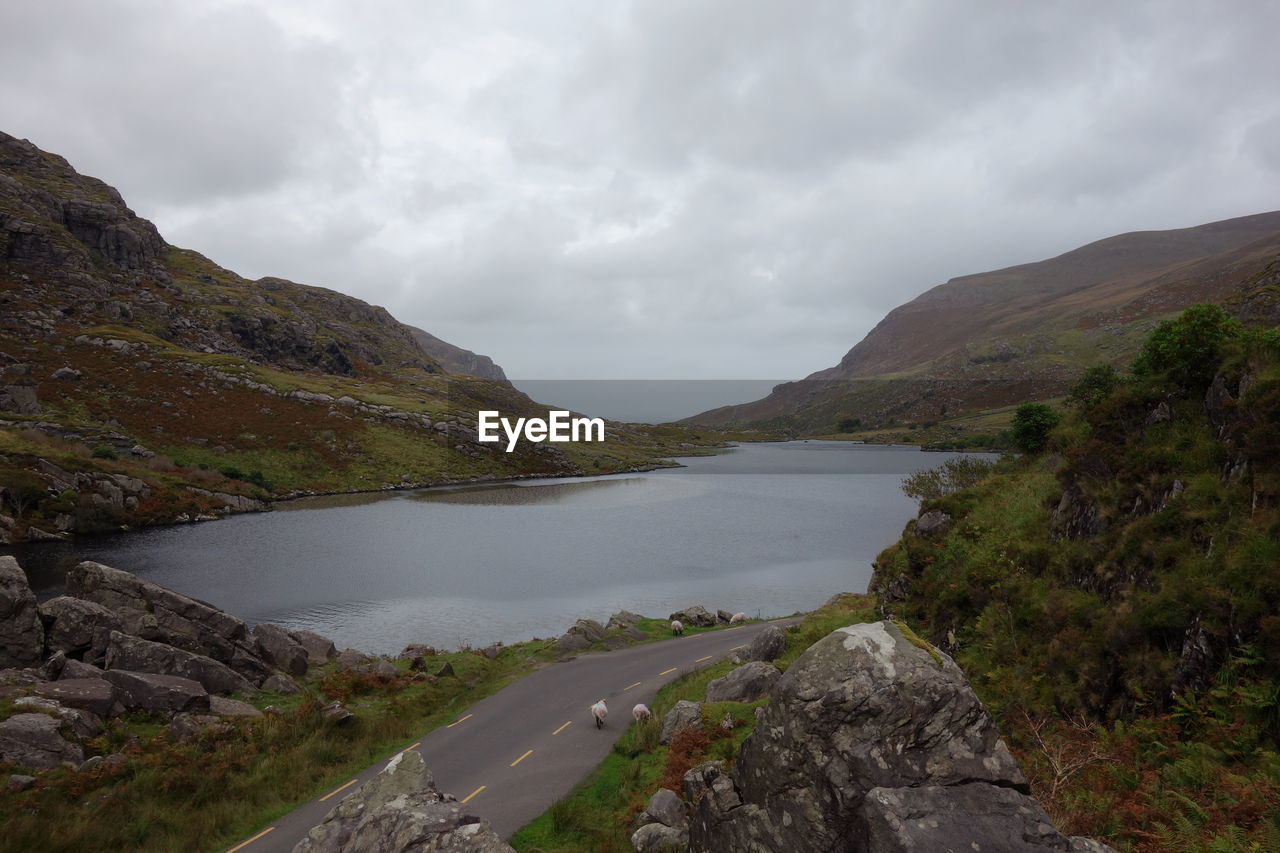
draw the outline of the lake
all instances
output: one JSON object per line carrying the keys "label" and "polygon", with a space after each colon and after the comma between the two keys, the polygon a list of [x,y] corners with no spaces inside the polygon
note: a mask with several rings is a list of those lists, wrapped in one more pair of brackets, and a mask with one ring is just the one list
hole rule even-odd
{"label": "lake", "polygon": [[634,474],[304,499],[280,504],[271,512],[46,545],[0,548],[19,557],[41,600],[59,593],[63,569],[73,560],[91,559],[129,571],[222,608],[241,618],[318,631],[339,644],[377,653],[395,653],[412,641],[447,648],[557,636],[581,616],[604,620],[619,608],[659,617],[692,604],[770,618],[816,607],[838,591],[865,592],[875,555],[897,538],[917,507],[898,488],[904,475],[940,464],[954,454],[924,453],[915,448],[814,441],[742,445],[714,456],[682,459],[683,468]]}

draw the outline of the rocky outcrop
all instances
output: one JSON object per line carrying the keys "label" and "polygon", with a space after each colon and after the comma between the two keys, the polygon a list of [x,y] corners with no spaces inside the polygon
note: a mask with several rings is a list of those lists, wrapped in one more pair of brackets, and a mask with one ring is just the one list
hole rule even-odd
{"label": "rocky outcrop", "polygon": [[916,521],[915,534],[923,538],[930,538],[943,536],[949,531],[952,521],[951,516],[944,512],[936,511],[923,513]]}
{"label": "rocky outcrop", "polygon": [[183,677],[121,670],[108,670],[103,677],[117,688],[119,697],[126,710],[141,710],[155,713],[172,714],[184,712],[207,713],[209,709],[209,695],[200,683]]}
{"label": "rocky outcrop", "polygon": [[559,654],[567,654],[584,650],[596,643],[604,641],[609,634],[606,628],[597,621],[590,619],[580,619],[572,626],[555,642],[554,649]]}
{"label": "rocky outcrop", "polygon": [[180,648],[127,635],[113,630],[109,635],[104,664],[108,672],[114,669],[178,676],[198,682],[209,692],[218,693],[248,692],[255,688],[253,684],[229,667],[207,656],[188,652]]}
{"label": "rocky outcrop", "polygon": [[39,612],[46,629],[45,644],[49,654],[61,651],[70,656],[84,657],[90,660],[100,660],[106,649],[106,640],[111,631],[117,631],[123,627],[123,619],[113,610],[100,604],[71,596],[64,595],[48,600],[39,606]]}
{"label": "rocky outcrop", "polygon": [[786,647],[786,634],[780,627],[772,625],[760,631],[747,647],[738,654],[738,660],[743,662],[758,661],[769,662],[777,659],[782,654]]}
{"label": "rocky outcrop", "polygon": [[679,700],[664,717],[660,735],[660,742],[664,744],[670,743],[680,732],[701,727],[702,723],[701,704],[686,700]]}
{"label": "rocky outcrop", "polygon": [[695,605],[669,615],[668,619],[682,622],[685,626],[706,627],[712,627],[720,624],[716,615],[711,613],[704,607],[700,605]]}
{"label": "rocky outcrop", "polygon": [[734,701],[739,702],[753,702],[767,695],[781,676],[779,670],[771,664],[760,661],[752,661],[736,668],[720,678],[712,680],[708,685],[706,691],[706,702]]}
{"label": "rocky outcrop", "polygon": [[292,676],[304,676],[308,670],[309,655],[305,647],[288,632],[277,626],[267,623],[263,623],[254,626],[250,633],[263,660],[272,666]]}
{"label": "rocky outcrop", "polygon": [[79,745],[66,741],[59,732],[60,721],[54,717],[44,713],[18,713],[0,723],[0,761],[38,770],[52,769],[66,762],[78,765],[84,760],[83,750]]}
{"label": "rocky outcrop", "polygon": [[34,692],[40,696],[53,700],[66,707],[84,710],[101,717],[113,716],[117,708],[117,692],[114,686],[104,678],[73,678],[37,685]]}
{"label": "rocky outcrop", "polygon": [[304,630],[290,632],[292,638],[305,650],[310,665],[322,665],[335,658],[338,654],[335,644],[327,638],[313,632]]}
{"label": "rocky outcrop", "polygon": [[294,849],[294,853],[472,853],[514,853],[486,821],[450,795],[440,792],[418,752],[408,751],[394,757],[381,773],[338,804]]}
{"label": "rocky outcrop", "polygon": [[630,839],[634,849],[643,853],[663,853],[670,850],[683,850],[687,844],[689,821],[687,807],[679,795],[666,788],[657,791],[650,799],[645,808],[637,818],[639,826]]}
{"label": "rocky outcrop", "polygon": [[1056,539],[1080,539],[1098,534],[1106,527],[1105,522],[1100,516],[1097,504],[1083,493],[1077,484],[1072,483],[1065,488],[1057,506],[1052,512],[1050,518],[1050,528],[1052,537]]}
{"label": "rocky outcrop", "polygon": [[39,616],[35,597],[31,590],[25,574],[15,559],[10,556],[1,556],[0,561],[0,667],[27,667],[37,663],[42,659],[44,632]]}
{"label": "rocky outcrop", "polygon": [[[1028,817],[1040,808],[1026,796],[1026,781],[990,718],[954,661],[888,621],[840,628],[808,649],[779,680],[752,733],[747,739],[732,774],[716,773],[704,782],[690,830],[690,851],[752,850],[829,851],[931,849],[969,849],[972,841],[985,850],[1038,849],[1019,846]],[[946,848],[904,846],[892,833],[910,840],[915,828],[894,820],[924,802],[920,789],[954,804]],[[1035,843],[1056,837],[1057,849],[1068,850],[1070,842],[1046,821]],[[968,827],[958,816],[965,812],[975,815]],[[986,846],[1001,837],[1005,846]]]}

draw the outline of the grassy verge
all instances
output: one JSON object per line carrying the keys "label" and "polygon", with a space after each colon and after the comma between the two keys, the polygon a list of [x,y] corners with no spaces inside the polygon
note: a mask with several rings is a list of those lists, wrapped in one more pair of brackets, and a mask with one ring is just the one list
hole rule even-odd
{"label": "grassy verge", "polygon": [[[735,665],[726,660],[684,676],[661,689],[652,705],[654,717],[645,723],[632,724],[616,743],[611,753],[585,782],[520,831],[509,842],[522,853],[628,853],[633,822],[654,792],[664,786],[679,791],[684,772],[707,759],[732,762],[755,724],[754,709],[764,703],[703,703],[703,728],[677,736],[668,746],[659,743],[662,717],[680,700],[703,701],[708,682],[727,673]],[[874,600],[867,596],[845,595],[806,615],[800,624],[787,628],[787,647],[776,664],[783,670],[809,646],[840,626],[877,619]]]}

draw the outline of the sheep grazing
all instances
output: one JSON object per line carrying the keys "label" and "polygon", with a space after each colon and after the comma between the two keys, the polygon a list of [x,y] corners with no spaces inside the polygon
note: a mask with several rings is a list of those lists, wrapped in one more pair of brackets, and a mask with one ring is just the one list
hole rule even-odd
{"label": "sheep grazing", "polygon": [[602,699],[591,706],[590,710],[594,720],[597,729],[603,728],[608,711],[604,700]]}
{"label": "sheep grazing", "polygon": [[747,618],[746,614],[742,612],[737,613],[733,614],[729,621],[730,624],[736,624],[745,622]]}
{"label": "sheep grazing", "polygon": [[673,620],[671,625],[672,634],[678,636],[684,634],[684,626],[682,622],[678,620]]}
{"label": "sheep grazing", "polygon": [[638,723],[649,719],[652,715],[650,710],[644,703],[634,705],[632,712],[634,720]]}

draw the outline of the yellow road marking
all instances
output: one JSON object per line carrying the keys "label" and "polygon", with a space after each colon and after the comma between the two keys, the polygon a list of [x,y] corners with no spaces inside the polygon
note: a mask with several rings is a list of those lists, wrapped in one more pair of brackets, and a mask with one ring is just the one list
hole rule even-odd
{"label": "yellow road marking", "polygon": [[406,751],[411,750],[416,748],[421,745],[419,744],[422,742],[418,741],[420,742],[416,742],[408,747],[403,751]]}
{"label": "yellow road marking", "polygon": [[467,720],[474,716],[474,714],[467,714],[467,715],[457,720],[452,723],[447,725],[446,728],[451,728]]}
{"label": "yellow road marking", "polygon": [[708,655],[703,657],[702,657],[695,660],[695,662],[703,662],[701,661],[709,660],[712,656],[713,655]]}
{"label": "yellow road marking", "polygon": [[252,837],[230,849],[225,853],[235,853],[255,841],[264,836],[276,828],[272,826],[265,829]]}
{"label": "yellow road marking", "polygon": [[734,647],[732,647],[728,650],[732,651],[740,649],[745,647],[749,644],[744,644]]}
{"label": "yellow road marking", "polygon": [[318,802],[323,802],[344,790],[354,784],[358,782],[358,778],[353,778],[347,782],[319,799]]}
{"label": "yellow road marking", "polygon": [[530,749],[521,756],[511,763],[510,766],[513,767],[520,763],[526,758],[533,753],[534,749]]}
{"label": "yellow road marking", "polygon": [[478,794],[484,790],[485,790],[487,786],[481,785],[470,794],[459,802],[462,804],[464,804],[468,802]]}
{"label": "yellow road marking", "polygon": [[676,671],[678,667],[673,667],[658,674],[661,675],[659,676],[668,674]]}
{"label": "yellow road marking", "polygon": [[639,681],[638,681],[634,683],[625,688],[624,687],[624,692],[633,688],[634,687],[638,686],[643,682]]}
{"label": "yellow road marking", "polygon": [[572,721],[568,721],[562,725],[553,732],[553,736],[558,734],[566,728],[572,724]]}

